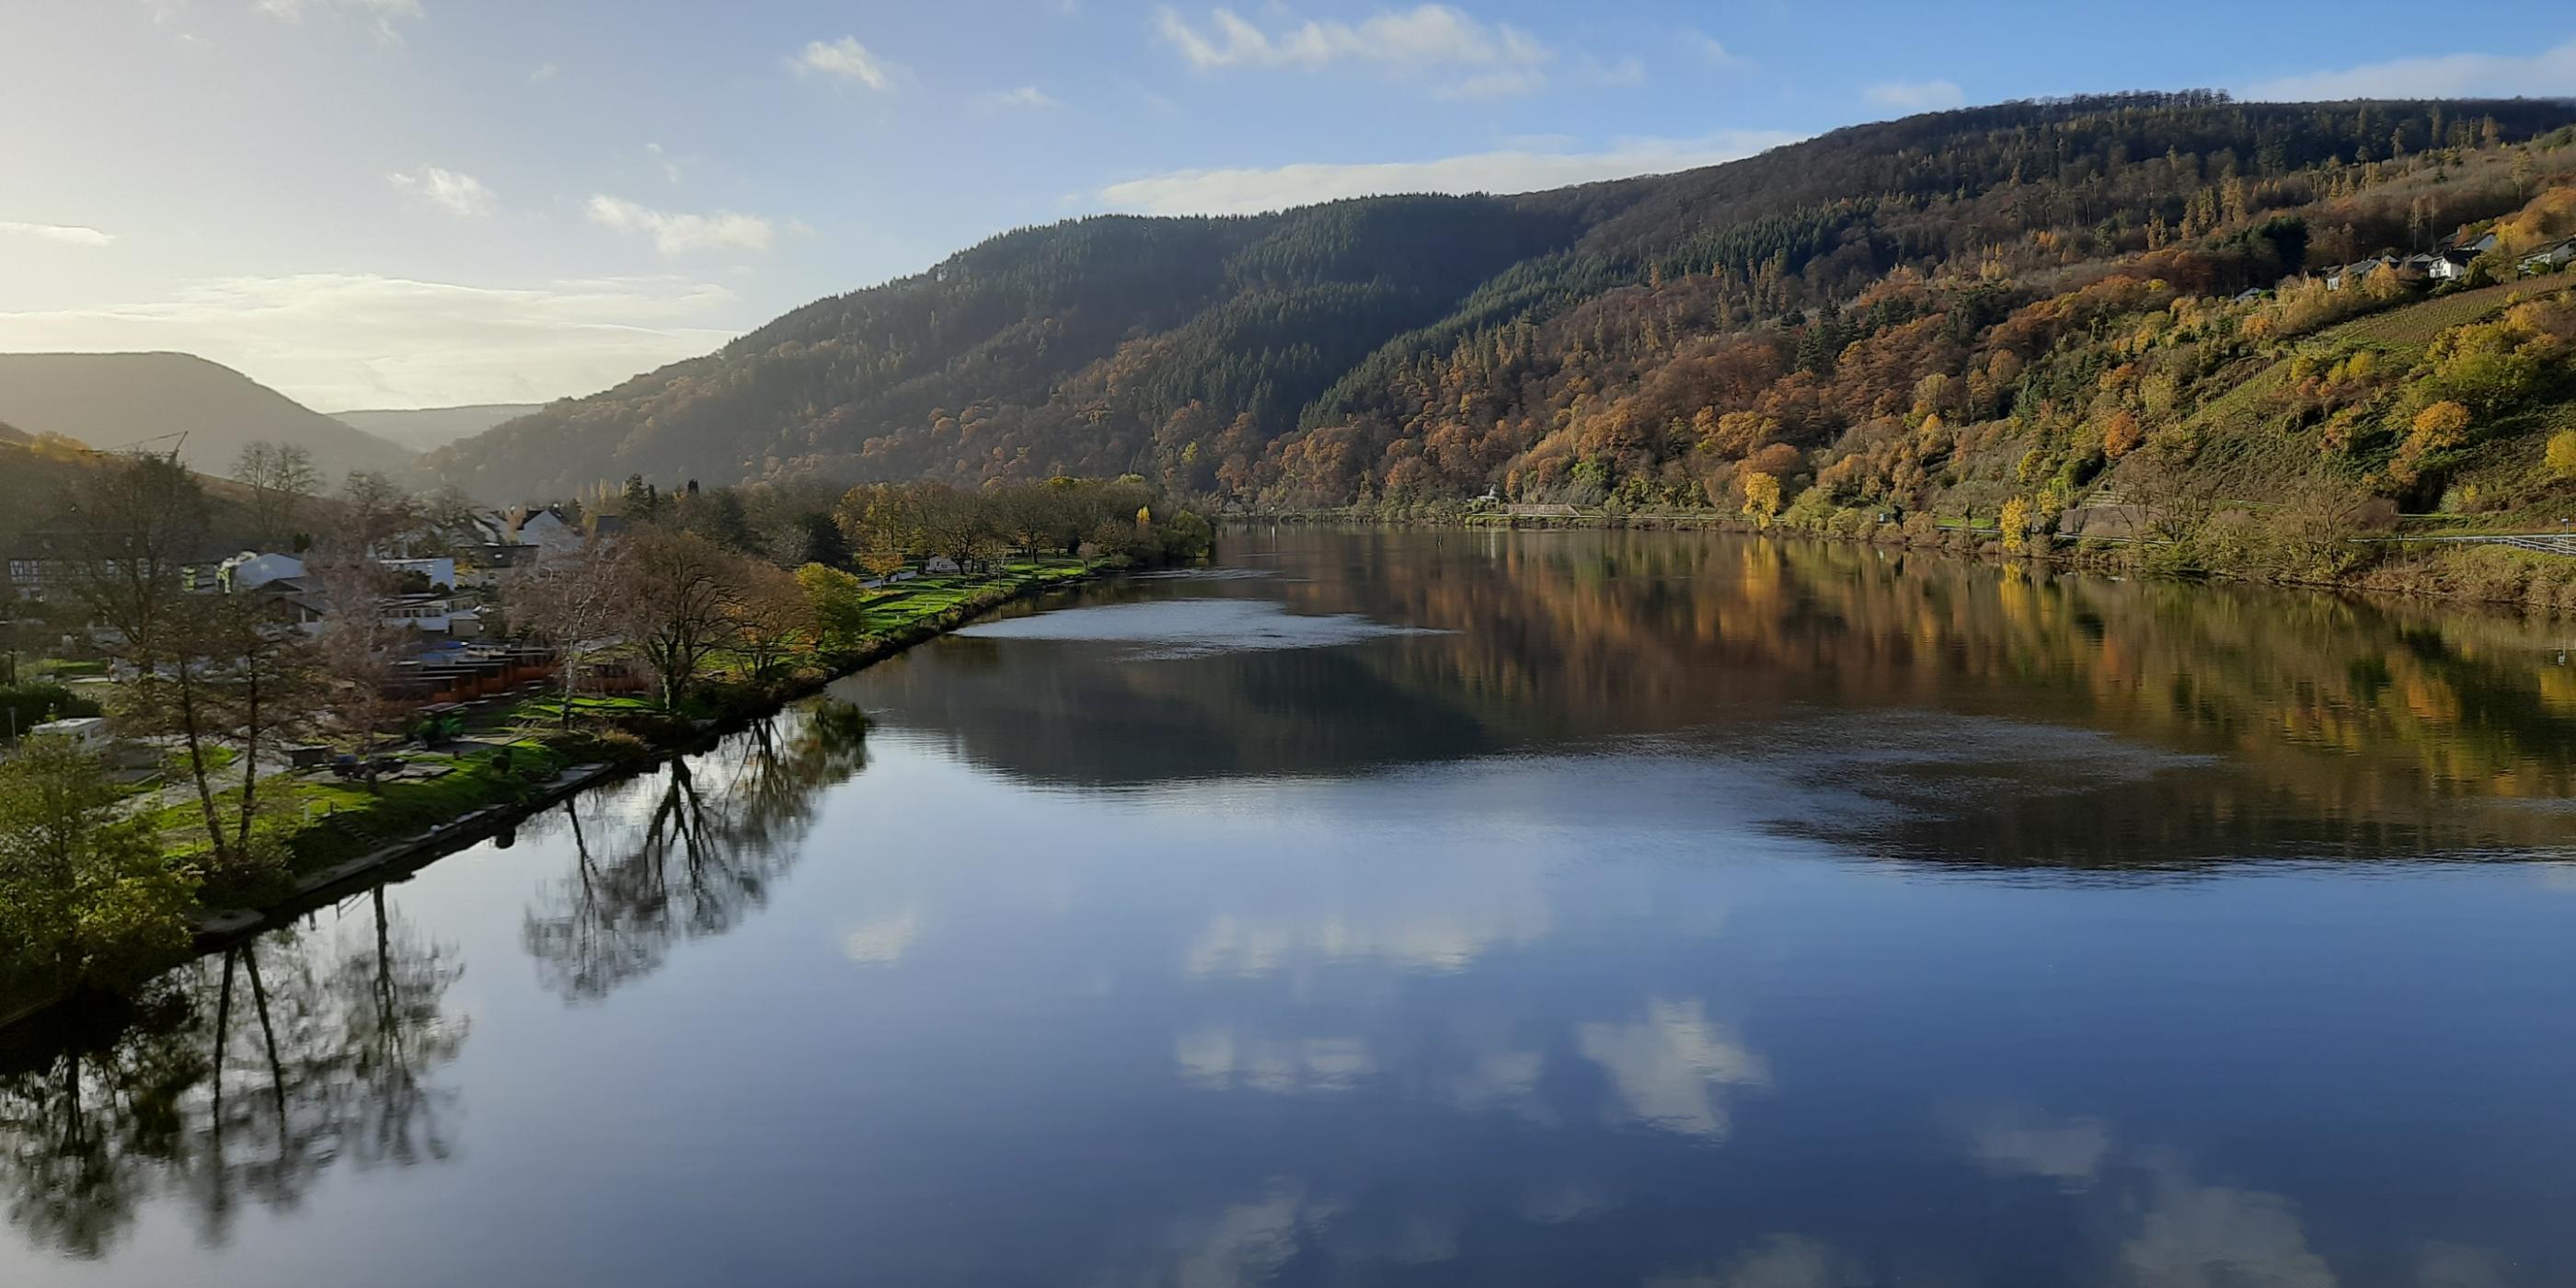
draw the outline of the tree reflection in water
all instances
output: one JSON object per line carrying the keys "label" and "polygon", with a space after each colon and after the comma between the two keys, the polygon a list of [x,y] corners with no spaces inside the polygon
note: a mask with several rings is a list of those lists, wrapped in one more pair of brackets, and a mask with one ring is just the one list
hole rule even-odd
{"label": "tree reflection in water", "polygon": [[0,1171],[8,1178],[10,1219],[36,1241],[81,1258],[101,1256],[124,1234],[142,1202],[165,1193],[193,1208],[204,1242],[223,1243],[244,1202],[291,1210],[338,1159],[403,1164],[448,1153],[439,1120],[457,1093],[431,1080],[463,1047],[468,1025],[443,1013],[444,995],[462,972],[452,951],[415,933],[377,890],[370,896],[369,935],[323,935],[306,926],[273,932],[168,974],[128,1007],[64,1018],[20,1036],[0,1057]]}
{"label": "tree reflection in water", "polygon": [[[463,968],[454,951],[416,932],[377,889],[330,934],[310,923],[270,933],[167,974],[131,1003],[34,1024],[0,1046],[0,1175],[11,1220],[35,1241],[77,1257],[98,1258],[117,1244],[145,1202],[170,1196],[186,1203],[206,1244],[226,1242],[244,1205],[291,1211],[335,1164],[404,1166],[449,1158],[458,1090],[436,1078],[461,1053],[470,1025],[443,1007]],[[549,986],[575,1000],[595,999],[659,966],[674,941],[727,932],[766,900],[772,880],[795,859],[821,792],[864,768],[866,719],[855,707],[829,703],[763,721],[705,755],[673,763],[623,826],[607,801],[575,800],[561,815],[576,854],[573,870],[526,915],[525,938]]]}
{"label": "tree reflection in water", "polygon": [[676,942],[727,933],[766,901],[772,882],[797,860],[821,792],[858,774],[866,765],[866,717],[853,705],[825,702],[763,720],[706,755],[674,760],[658,778],[658,788],[615,799],[604,795],[570,800],[559,816],[576,853],[573,871],[541,895],[525,914],[522,937],[546,987],[573,1001],[597,1000],[659,968]]}

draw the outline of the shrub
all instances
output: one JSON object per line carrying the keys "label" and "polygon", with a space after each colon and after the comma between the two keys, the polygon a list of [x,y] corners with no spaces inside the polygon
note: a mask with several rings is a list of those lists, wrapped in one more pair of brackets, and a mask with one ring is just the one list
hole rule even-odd
{"label": "shrub", "polygon": [[2554,433],[2548,441],[2543,462],[2553,478],[2562,481],[2576,481],[2576,428]]}

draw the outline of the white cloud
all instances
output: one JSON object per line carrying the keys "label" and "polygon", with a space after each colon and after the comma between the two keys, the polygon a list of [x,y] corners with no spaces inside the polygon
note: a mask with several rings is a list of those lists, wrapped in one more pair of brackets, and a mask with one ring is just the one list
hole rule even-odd
{"label": "white cloud", "polygon": [[113,235],[92,227],[72,225],[57,225],[0,221],[0,237],[26,237],[60,244],[87,247],[105,247],[116,241]]}
{"label": "white cloud", "polygon": [[844,934],[842,946],[845,957],[854,962],[867,965],[893,965],[899,962],[919,936],[922,921],[918,907],[907,907],[900,911],[862,923]]}
{"label": "white cloud", "polygon": [[1343,164],[1301,163],[1277,167],[1182,170],[1114,184],[1099,191],[1098,198],[1112,209],[1150,214],[1243,214],[1356,196],[1401,193],[1515,193],[1631,176],[1692,169],[1738,159],[1797,140],[1797,135],[1764,131],[1732,131],[1700,140],[1624,140],[1607,150],[1589,153],[1516,149],[1413,162]]}
{"label": "white cloud", "polygon": [[388,174],[387,179],[396,189],[421,199],[460,218],[481,218],[489,216],[497,206],[497,194],[473,176],[433,166],[424,166],[412,171]]}
{"label": "white cloud", "polygon": [[766,218],[725,210],[708,215],[664,212],[606,194],[596,194],[586,206],[591,222],[619,230],[648,231],[653,235],[657,251],[666,256],[708,249],[762,250],[768,248],[774,237],[773,225]]}
{"label": "white cloud", "polygon": [[1370,65],[1399,79],[1435,79],[1443,95],[1469,97],[1528,92],[1545,84],[1544,67],[1556,53],[1529,33],[1508,24],[1488,24],[1448,5],[1431,3],[1406,11],[1382,10],[1354,24],[1338,20],[1313,20],[1268,31],[1228,9],[1215,9],[1203,28],[1167,6],[1156,11],[1156,33],[1199,72],[1233,68],[1320,70],[1343,63]]}
{"label": "white cloud", "polygon": [[1969,1133],[1972,1156],[1985,1170],[1998,1175],[2030,1175],[2052,1179],[2071,1192],[2088,1190],[2098,1176],[2112,1143],[2109,1125],[2097,1119],[2081,1118],[2057,1124],[2004,1115],[1979,1123]]}
{"label": "white cloud", "polygon": [[683,170],[678,158],[672,155],[659,142],[647,142],[643,150],[660,169],[667,183],[677,185],[683,181]]}
{"label": "white cloud", "polygon": [[2325,1261],[2309,1246],[2295,1207],[2278,1194],[2168,1181],[2145,1214],[2139,1232],[2121,1250],[2130,1281],[2142,1285],[2260,1284],[2270,1288],[2334,1288],[2339,1280]]}
{"label": "white cloud", "polygon": [[1960,106],[1964,101],[1964,93],[1958,85],[1946,79],[1923,82],[1894,81],[1875,84],[1865,90],[1863,96],[1870,104],[1911,112],[1933,111]]}
{"label": "white cloud", "polygon": [[1866,1265],[1851,1254],[1833,1246],[1802,1236],[1782,1233],[1772,1235],[1719,1270],[1698,1274],[1653,1276],[1647,1279],[1643,1288],[1864,1288],[1876,1282]]}
{"label": "white cloud", "polygon": [[2254,84],[2239,91],[2242,98],[2277,101],[2329,101],[2372,98],[2500,97],[2548,97],[2576,95],[2576,40],[2534,54],[2524,55],[2457,54],[2400,58],[2343,69],[2289,76]]}
{"label": "white cloud", "polygon": [[893,91],[892,67],[875,55],[854,37],[845,36],[835,41],[812,41],[790,62],[799,72],[833,76],[855,82],[877,92]]}
{"label": "white cloud", "polygon": [[1769,1087],[1768,1063],[1743,1047],[1731,1030],[1706,1018],[1702,1003],[1649,1000],[1645,1020],[1618,1024],[1586,1023],[1577,1031],[1578,1050],[1605,1070],[1618,1094],[1622,1113],[1612,1120],[1632,1119],[1653,1128],[1720,1140],[1728,1134],[1730,1121],[1721,1087]]}
{"label": "white cloud", "polygon": [[528,80],[532,83],[546,83],[556,78],[560,70],[556,63],[549,61],[540,64],[530,72]]}
{"label": "white cloud", "polygon": [[1182,1035],[1175,1043],[1175,1062],[1184,1083],[1212,1091],[1241,1087],[1277,1094],[1341,1093],[1354,1089],[1361,1079],[1378,1072],[1378,1062],[1364,1041],[1357,1038],[1315,1038],[1279,1040],[1242,1036],[1222,1027],[1211,1027]]}
{"label": "white cloud", "polygon": [[1728,49],[1717,39],[1697,30],[1685,30],[1682,34],[1683,44],[1710,66],[1724,68],[1749,66],[1748,62]]}
{"label": "white cloud", "polygon": [[979,101],[989,106],[1007,108],[1047,109],[1060,107],[1061,103],[1034,85],[1029,85],[1006,91],[998,91],[982,95]]}
{"label": "white cloud", "polygon": [[392,407],[540,401],[602,389],[638,372],[714,349],[737,332],[694,323],[735,303],[722,286],[668,277],[556,282],[525,288],[495,288],[352,274],[206,280],[150,302],[67,310],[0,312],[0,351],[187,351],[241,370],[313,407]]}

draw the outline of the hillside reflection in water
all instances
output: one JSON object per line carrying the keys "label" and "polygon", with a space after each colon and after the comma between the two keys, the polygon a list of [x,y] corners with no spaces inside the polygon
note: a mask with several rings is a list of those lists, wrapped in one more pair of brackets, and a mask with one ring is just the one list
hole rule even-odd
{"label": "hillside reflection in water", "polygon": [[2553,631],[2473,614],[2236,589],[2061,578],[1857,548],[1665,534],[1291,533],[1230,533],[1219,568],[1105,584],[921,648],[688,762],[585,797],[489,844],[164,979],[134,1011],[16,1033],[0,1049],[0,1283],[253,1285],[519,1283],[2104,1285],[2535,1286],[2576,1280],[2563,1209],[2576,1188],[2571,828],[2576,686]]}

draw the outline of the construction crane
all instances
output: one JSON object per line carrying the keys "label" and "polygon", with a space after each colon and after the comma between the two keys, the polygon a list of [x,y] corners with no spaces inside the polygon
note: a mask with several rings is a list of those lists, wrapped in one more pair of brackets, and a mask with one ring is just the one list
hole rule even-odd
{"label": "construction crane", "polygon": [[188,436],[191,431],[180,431],[175,433],[156,436],[101,450],[101,454],[116,452],[124,452],[150,444],[174,440],[167,454],[168,459],[174,463]]}

